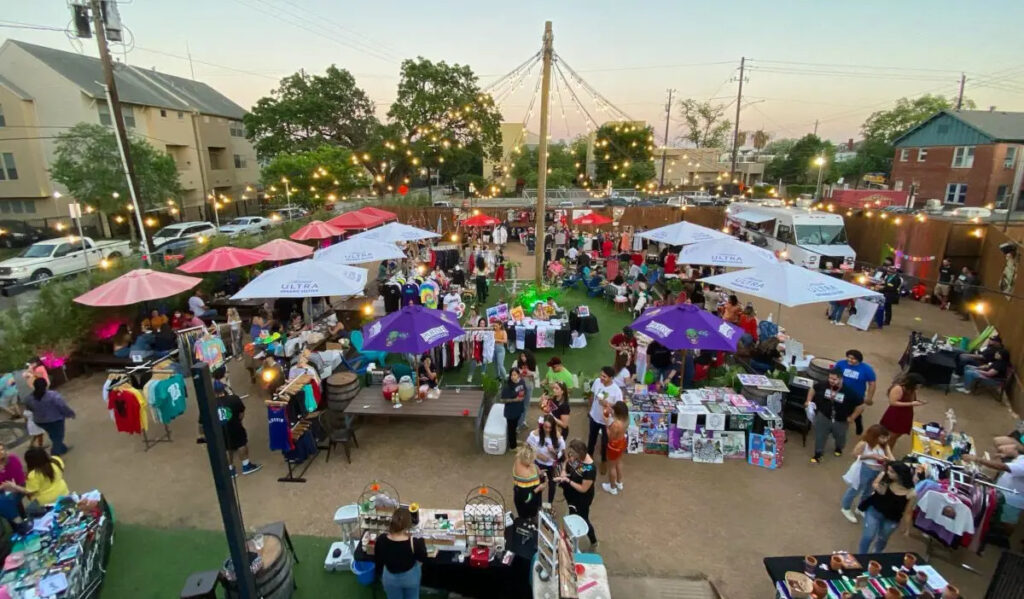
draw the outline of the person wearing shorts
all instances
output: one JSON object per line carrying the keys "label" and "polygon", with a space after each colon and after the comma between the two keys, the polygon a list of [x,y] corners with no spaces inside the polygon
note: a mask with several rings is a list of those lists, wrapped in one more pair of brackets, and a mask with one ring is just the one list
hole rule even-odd
{"label": "person wearing shorts", "polygon": [[623,402],[617,402],[612,407],[612,419],[607,428],[608,440],[607,444],[606,459],[608,466],[608,472],[609,482],[602,483],[602,489],[613,495],[617,495],[623,488],[621,464],[621,458],[627,447],[627,433],[629,421],[629,413],[627,405]]}
{"label": "person wearing shorts", "polygon": [[229,471],[233,479],[237,475],[234,464],[236,453],[241,460],[241,469],[244,476],[262,469],[262,465],[250,462],[247,444],[247,433],[242,423],[245,411],[244,403],[237,395],[228,392],[228,388],[218,380],[214,385],[214,389],[217,396],[217,409],[218,419],[221,424],[228,456]]}
{"label": "person wearing shorts", "polygon": [[937,283],[934,288],[934,294],[939,301],[940,309],[948,309],[949,304],[953,278],[953,271],[951,262],[948,258],[944,258],[939,268]]}

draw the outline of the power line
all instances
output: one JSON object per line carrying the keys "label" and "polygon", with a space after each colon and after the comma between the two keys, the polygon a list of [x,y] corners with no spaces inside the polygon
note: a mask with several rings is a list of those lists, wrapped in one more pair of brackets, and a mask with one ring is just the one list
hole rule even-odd
{"label": "power line", "polygon": [[397,56],[388,45],[380,41],[370,37],[356,30],[350,28],[334,20],[327,18],[321,14],[316,14],[290,0],[280,0],[307,14],[314,14],[317,21],[322,20],[328,22],[331,26],[345,31],[362,39],[364,43],[374,47],[380,47],[386,54],[393,56]]}
{"label": "power line", "polygon": [[652,65],[634,66],[605,68],[581,69],[576,72],[580,73],[613,72],[659,69],[667,69],[712,66],[727,64],[732,64],[733,61],[716,61],[712,62],[690,63],[659,65]]}
{"label": "power line", "polygon": [[33,30],[64,32],[68,29],[44,25],[39,25],[15,21],[2,20],[0,23],[0,27],[7,28]]}
{"label": "power line", "polygon": [[796,65],[818,67],[831,67],[857,69],[870,69],[900,71],[918,71],[944,73],[959,73],[960,71],[956,69],[944,69],[890,66],[860,65],[854,64],[832,63],[823,63],[792,61],[784,61],[765,59],[756,59],[756,63],[766,63],[784,65]]}

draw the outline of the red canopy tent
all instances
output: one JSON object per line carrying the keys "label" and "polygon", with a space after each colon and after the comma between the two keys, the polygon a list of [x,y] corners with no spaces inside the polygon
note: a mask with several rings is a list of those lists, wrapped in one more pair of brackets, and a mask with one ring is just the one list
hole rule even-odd
{"label": "red canopy tent", "polygon": [[582,225],[603,225],[612,223],[613,219],[600,214],[591,212],[573,220],[573,224]]}
{"label": "red canopy tent", "polygon": [[263,252],[252,250],[226,246],[216,248],[191,260],[179,266],[178,269],[191,274],[207,272],[219,272],[252,265],[263,261],[268,256]]}
{"label": "red canopy tent", "polygon": [[285,239],[275,239],[259,246],[254,249],[263,253],[266,255],[265,260],[275,262],[310,257],[313,253],[313,248],[306,245]]}
{"label": "red canopy tent", "polygon": [[345,230],[319,220],[314,220],[305,225],[290,236],[291,239],[298,240],[317,240],[340,236],[345,234]]}
{"label": "red canopy tent", "polygon": [[332,218],[326,223],[339,229],[352,230],[361,230],[375,227],[385,223],[386,219],[378,215],[374,215],[359,211],[351,211]]}
{"label": "red canopy tent", "polygon": [[202,282],[201,278],[162,272],[149,269],[136,269],[97,287],[75,298],[74,301],[81,304],[98,307],[124,306],[147,301],[165,298],[191,289]]}
{"label": "red canopy tent", "polygon": [[463,220],[461,224],[465,226],[474,227],[479,227],[492,226],[500,224],[500,220],[484,214],[480,214]]}
{"label": "red canopy tent", "polygon": [[357,212],[384,219],[383,223],[399,220],[396,213],[373,207],[367,206],[355,211]]}

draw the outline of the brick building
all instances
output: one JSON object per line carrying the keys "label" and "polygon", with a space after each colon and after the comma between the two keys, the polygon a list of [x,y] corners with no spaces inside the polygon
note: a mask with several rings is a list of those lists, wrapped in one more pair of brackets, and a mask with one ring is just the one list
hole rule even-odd
{"label": "brick building", "polygon": [[1024,209],[1020,202],[1021,155],[1024,150],[1024,113],[988,111],[941,111],[908,131],[894,141],[895,149],[891,179],[894,190],[912,191],[918,206],[928,199],[939,199],[949,205],[1006,207],[1011,204],[1015,210]]}

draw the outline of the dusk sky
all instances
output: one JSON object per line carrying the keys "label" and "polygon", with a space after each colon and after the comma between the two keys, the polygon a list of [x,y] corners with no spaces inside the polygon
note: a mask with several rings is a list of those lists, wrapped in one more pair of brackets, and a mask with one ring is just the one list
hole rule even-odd
{"label": "dusk sky", "polygon": [[[734,103],[739,57],[750,58],[740,129],[766,129],[775,138],[800,136],[811,131],[818,118],[820,135],[838,141],[857,136],[863,118],[901,97],[932,93],[955,95],[961,71],[967,73],[967,95],[981,107],[1024,112],[1024,42],[1019,30],[1024,20],[1024,1],[1010,0],[909,2],[870,0],[857,2],[765,1],[687,3],[665,0],[635,2],[523,0],[511,2],[348,2],[324,0],[138,0],[120,4],[121,17],[131,33],[126,57],[123,46],[114,46],[116,55],[129,63],[187,77],[186,42],[194,60],[195,76],[247,108],[273,88],[280,77],[301,69],[317,74],[333,63],[352,72],[383,114],[394,97],[401,59],[417,56],[471,65],[485,86],[538,51],[545,19],[553,21],[556,52],[601,94],[629,116],[654,124],[659,143],[663,134],[666,89],[676,88],[678,97]],[[0,22],[65,27],[71,18],[65,0],[8,1]],[[0,27],[2,36],[96,56],[95,40],[71,40],[64,32]],[[585,132],[585,122],[564,86],[561,99],[552,90],[552,136],[559,139]],[[539,66],[501,106],[505,121],[523,121],[540,72]],[[573,83],[585,109],[599,122],[612,119]],[[678,117],[674,113],[670,138],[680,135]],[[540,112],[535,109],[529,127],[536,131]]]}

